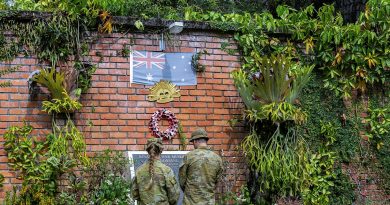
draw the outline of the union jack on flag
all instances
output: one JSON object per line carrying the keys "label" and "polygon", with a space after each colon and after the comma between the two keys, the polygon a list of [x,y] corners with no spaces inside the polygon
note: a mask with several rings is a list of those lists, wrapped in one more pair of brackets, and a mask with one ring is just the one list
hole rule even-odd
{"label": "union jack on flag", "polygon": [[134,83],[148,85],[152,85],[161,80],[167,80],[177,85],[197,85],[196,72],[192,68],[192,53],[166,53],[160,52],[142,51],[138,51],[132,50],[130,57],[130,83]]}
{"label": "union jack on flag", "polygon": [[165,53],[159,52],[138,51],[133,51],[133,68],[145,68],[150,69],[155,68],[164,69],[165,63]]}

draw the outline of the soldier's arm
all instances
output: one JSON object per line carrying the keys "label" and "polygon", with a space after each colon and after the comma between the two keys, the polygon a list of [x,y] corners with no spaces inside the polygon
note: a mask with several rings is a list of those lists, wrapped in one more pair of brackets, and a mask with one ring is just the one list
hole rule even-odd
{"label": "soldier's arm", "polygon": [[168,200],[170,205],[176,205],[179,199],[180,195],[179,185],[178,184],[175,176],[172,170],[170,169],[166,177],[166,184],[168,196]]}
{"label": "soldier's arm", "polygon": [[136,178],[136,176],[135,176],[132,181],[132,195],[133,199],[138,201],[140,200],[139,189]]}
{"label": "soldier's arm", "polygon": [[184,192],[186,180],[187,172],[188,165],[187,164],[187,156],[184,156],[183,161],[179,169],[179,179],[180,187],[183,191]]}

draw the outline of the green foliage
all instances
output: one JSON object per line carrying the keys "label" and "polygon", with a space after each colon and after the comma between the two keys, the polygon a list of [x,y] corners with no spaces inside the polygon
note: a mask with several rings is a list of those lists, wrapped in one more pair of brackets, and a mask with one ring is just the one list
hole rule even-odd
{"label": "green foliage", "polygon": [[93,18],[97,16],[98,11],[95,7],[94,1],[88,0],[35,0],[14,0],[14,5],[11,7],[7,6],[6,9],[19,10],[25,11],[28,10],[36,11],[59,12],[64,12],[73,19],[80,19],[85,15]]}
{"label": "green foliage", "polygon": [[245,154],[251,168],[258,172],[259,174],[258,184],[260,193],[268,192],[272,192],[282,196],[295,196],[299,194],[305,180],[306,158],[306,153],[307,149],[303,143],[303,142],[298,139],[293,141],[294,134],[291,132],[285,135],[280,134],[279,129],[278,129],[269,140],[264,142],[261,141],[261,136],[252,131],[251,134],[245,137],[241,145],[242,149]]}
{"label": "green foliage", "polygon": [[[338,159],[342,162],[349,162],[355,155],[359,147],[359,121],[358,112],[360,108],[356,105],[352,106],[349,111],[344,105],[343,101],[335,96],[332,92],[323,87],[321,80],[321,76],[317,73],[314,73],[312,78],[307,85],[307,86],[303,88],[299,102],[301,108],[307,113],[308,117],[306,122],[304,125],[298,126],[297,131],[299,135],[303,136],[311,149],[316,151],[323,144],[325,139],[323,135],[324,129],[321,125],[325,122],[332,125],[333,129],[328,132],[335,132],[335,141],[332,147],[333,151],[337,152]],[[342,116],[345,115],[345,122],[343,122]]]}
{"label": "green foliage", "polygon": [[335,162],[337,153],[330,151],[330,146],[335,142],[336,138],[336,128],[329,122],[326,123],[321,123],[321,133],[325,138],[325,144],[320,147],[318,151],[310,155],[309,161],[306,167],[306,173],[308,176],[307,184],[305,184],[302,192],[302,196],[304,204],[323,205],[329,204],[330,202],[331,189],[334,185],[335,173],[334,175],[333,169]]}
{"label": "green foliage", "polygon": [[[0,77],[2,77],[4,75],[15,72],[21,67],[9,67],[4,70],[0,70]],[[4,82],[0,82],[0,88],[4,87],[8,87],[12,86],[12,82],[11,81],[8,81]],[[1,41],[0,43],[1,45]]]}
{"label": "green foliage", "polygon": [[341,168],[339,167],[338,167],[333,170],[335,178],[333,182],[335,186],[332,186],[330,190],[332,194],[331,193],[330,200],[330,204],[339,205],[339,204],[350,205],[355,203],[356,197],[354,191],[356,187],[351,181],[350,177],[346,175],[343,173]]}
{"label": "green foliage", "polygon": [[49,92],[51,93],[52,99],[64,99],[67,95],[67,93],[64,87],[64,83],[65,77],[63,73],[57,72],[55,68],[51,68],[47,69],[46,68],[42,68],[39,73],[38,75],[34,76],[34,81],[48,88]]}
{"label": "green foliage", "polygon": [[[352,112],[346,109],[342,100],[334,96],[332,92],[323,87],[318,74],[314,74],[312,79],[303,90],[300,99],[300,105],[308,114],[308,120],[304,125],[298,126],[297,132],[304,137],[313,153],[310,163],[311,177],[309,177],[308,186],[304,190],[304,197],[307,204],[352,204],[356,197],[353,191],[353,186],[350,181],[350,179],[341,172],[340,168],[334,168],[334,164],[342,162],[349,162],[355,155],[359,147],[359,128],[358,123],[359,119],[355,114],[358,108]],[[342,119],[343,113],[346,116],[345,123]]]}
{"label": "green foliage", "polygon": [[80,62],[76,62],[75,64],[75,68],[79,73],[77,82],[78,84],[78,88],[82,89],[81,90],[81,93],[86,93],[91,86],[92,82],[92,76],[95,72],[97,70],[97,66],[96,65],[84,64]]}
{"label": "green foliage", "polygon": [[22,127],[11,126],[4,135],[5,142],[4,144],[4,148],[7,153],[10,165],[14,170],[18,172],[18,178],[23,180],[21,191],[14,190],[12,194],[8,194],[5,204],[54,204],[54,198],[58,185],[57,179],[63,174],[72,169],[75,165],[75,161],[67,157],[66,153],[62,153],[62,156],[57,157],[50,155],[48,151],[49,141],[45,141],[41,142],[29,136],[33,129],[31,126],[25,123]]}
{"label": "green foliage", "polygon": [[[61,73],[62,72],[57,72],[55,68],[48,69],[42,68],[39,73],[35,76],[33,80],[38,83],[44,86],[48,89],[51,94],[52,100],[50,101],[44,101],[42,106],[43,110],[49,114],[54,113],[62,113],[64,112],[69,113],[81,109],[82,105],[77,101],[69,96],[68,92],[65,88],[67,83],[65,81],[65,74]],[[81,90],[82,89],[78,88],[74,90],[70,90],[76,97],[80,95]],[[84,84],[84,89],[88,89],[89,84]],[[87,79],[92,76],[87,76],[86,79]],[[89,81],[85,82],[84,83],[90,83]]]}
{"label": "green foliage", "polygon": [[42,105],[43,111],[47,112],[48,114],[57,113],[65,113],[63,112],[69,113],[73,112],[73,111],[81,109],[82,105],[78,102],[74,100],[70,99],[70,98],[66,93],[66,96],[62,99],[54,99],[51,101],[43,101]]}
{"label": "green foliage", "polygon": [[369,102],[368,116],[364,119],[368,127],[366,134],[372,147],[374,153],[379,162],[378,164],[377,171],[382,179],[379,183],[386,192],[390,193],[390,154],[390,107],[388,101],[390,97],[378,95],[372,95]]}
{"label": "green foliage", "polygon": [[104,152],[98,153],[95,157],[91,158],[91,162],[88,166],[84,166],[76,171],[67,173],[68,177],[67,186],[58,191],[55,196],[55,203],[48,203],[50,204],[63,205],[86,204],[104,204],[109,205],[114,204],[119,205],[130,204],[134,204],[130,196],[131,184],[130,178],[125,174],[128,170],[129,160],[125,157],[124,157],[120,151],[105,150]]}
{"label": "green foliage", "polygon": [[193,70],[197,72],[204,72],[206,68],[204,65],[200,64],[199,60],[200,60],[202,55],[211,55],[205,50],[198,52],[192,56],[191,65]]}
{"label": "green foliage", "polygon": [[6,60],[11,60],[23,51],[25,55],[34,54],[42,61],[49,61],[52,66],[56,66],[59,61],[64,61],[68,60],[69,56],[75,55],[79,55],[80,41],[80,37],[79,33],[80,29],[70,18],[62,15],[55,15],[51,18],[38,20],[27,23],[21,22],[15,22],[12,20],[1,20],[0,29],[2,31],[9,31],[16,37],[12,38],[8,38],[3,40],[4,43],[0,50],[4,54],[0,54]]}
{"label": "green foliage", "polygon": [[180,139],[181,146],[181,150],[184,150],[185,152],[187,145],[187,138],[185,132],[183,131],[183,127],[181,123],[179,121],[178,128],[178,135]]}
{"label": "green foliage", "polygon": [[116,176],[112,174],[103,179],[98,188],[94,193],[91,200],[95,203],[98,204],[112,204],[125,205],[132,204],[131,193],[130,189],[131,185],[130,181],[120,176]]}
{"label": "green foliage", "polygon": [[[233,25],[238,31],[235,36],[243,52],[244,59],[243,66],[244,70],[250,69],[255,62],[252,50],[261,55],[268,55],[272,53],[285,53],[304,62],[314,62],[327,76],[324,80],[324,87],[334,91],[336,95],[350,99],[352,90],[356,88],[363,92],[370,86],[378,84],[383,85],[388,79],[390,75],[388,69],[390,61],[389,52],[389,22],[390,2],[383,0],[372,0],[367,3],[366,10],[355,24],[343,24],[343,20],[340,14],[336,14],[333,5],[325,5],[315,12],[313,5],[298,11],[285,6],[279,6],[276,11],[278,17],[274,17],[271,13],[251,14],[224,14],[213,12],[198,12],[191,10],[186,10],[185,20],[196,20],[213,22],[217,26],[222,23]],[[269,36],[266,32],[285,32],[292,35],[286,37],[287,43],[281,43],[279,39]],[[289,44],[290,40],[294,40],[296,44]],[[300,48],[303,43],[306,49]]]}
{"label": "green foliage", "polygon": [[254,76],[252,80],[247,76],[249,75],[242,70],[234,71],[233,76],[234,82],[248,109],[248,117],[253,121],[268,119],[274,122],[282,122],[288,120],[293,120],[298,123],[302,123],[306,120],[306,116],[300,109],[293,105],[299,94],[303,86],[308,82],[310,74],[313,68],[312,66],[306,66],[294,65],[290,60],[290,59],[282,55],[266,57],[261,58],[259,54],[256,54],[254,68],[250,68],[258,77]]}
{"label": "green foliage", "polygon": [[9,67],[4,70],[1,70],[0,73],[0,77],[2,77],[4,75],[9,74],[15,72],[19,70],[20,66],[16,67]]}
{"label": "green foliage", "polygon": [[4,187],[3,186],[3,183],[5,179],[4,180],[4,175],[0,173],[0,188]]}
{"label": "green foliage", "polygon": [[217,204],[220,205],[230,204],[235,205],[253,205],[255,204],[251,202],[250,193],[247,186],[242,186],[239,193],[232,193],[230,192],[225,194],[222,198]]}
{"label": "green foliage", "polygon": [[[4,31],[6,30],[0,29],[0,60],[3,61],[8,61],[13,59],[20,51],[20,42],[12,38],[8,38],[4,35]],[[0,27],[1,29],[1,24]]]}
{"label": "green foliage", "polygon": [[358,21],[354,24],[349,24],[344,26],[334,20],[330,22],[323,21],[323,29],[319,30],[316,49],[319,57],[318,64],[324,67],[329,76],[325,81],[325,86],[333,90],[338,94],[342,94],[344,97],[349,98],[351,89],[356,88],[365,93],[368,85],[381,84],[389,80],[389,71],[385,71],[390,64],[390,59],[388,54],[389,38],[388,34],[390,27],[389,20],[390,2],[381,0],[372,0],[367,2],[366,10],[360,16]]}
{"label": "green foliage", "polygon": [[105,150],[103,153],[99,154],[93,158],[91,168],[88,169],[87,173],[91,176],[88,180],[90,197],[91,202],[95,204],[116,204],[118,205],[133,204],[130,191],[131,189],[131,183],[130,179],[126,174],[130,163],[128,159],[121,152],[117,151]]}
{"label": "green foliage", "polygon": [[0,88],[5,87],[11,87],[12,86],[12,82],[10,81],[6,81],[8,82],[0,82]]}
{"label": "green foliage", "polygon": [[373,141],[376,143],[376,147],[379,151],[384,144],[384,142],[383,141],[390,136],[390,105],[385,106],[387,107],[379,108],[369,108],[368,111],[368,116],[365,120],[368,125],[369,125],[369,129],[366,135],[368,139]]}
{"label": "green foliage", "polygon": [[85,142],[84,137],[74,124],[69,118],[66,123],[64,127],[59,127],[53,122],[54,129],[53,127],[53,134],[48,135],[49,147],[48,151],[52,156],[59,157],[66,153],[72,154],[73,158],[77,159],[84,165],[89,165],[89,159],[86,155],[86,146]]}

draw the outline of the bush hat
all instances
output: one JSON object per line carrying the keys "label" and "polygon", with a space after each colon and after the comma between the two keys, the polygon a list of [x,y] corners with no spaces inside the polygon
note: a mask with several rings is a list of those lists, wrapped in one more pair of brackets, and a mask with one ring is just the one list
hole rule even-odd
{"label": "bush hat", "polygon": [[192,132],[191,137],[189,141],[189,142],[193,142],[191,141],[198,139],[203,138],[207,140],[209,140],[209,136],[208,138],[207,133],[204,129],[200,128],[196,130],[197,131]]}

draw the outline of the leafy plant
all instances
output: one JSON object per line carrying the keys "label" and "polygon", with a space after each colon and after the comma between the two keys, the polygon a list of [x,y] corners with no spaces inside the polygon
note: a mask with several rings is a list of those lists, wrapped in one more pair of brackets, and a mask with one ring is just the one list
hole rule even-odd
{"label": "leafy plant", "polygon": [[193,70],[197,72],[204,72],[206,67],[205,66],[200,64],[199,60],[200,60],[202,55],[211,55],[205,50],[198,52],[192,56],[191,65]]}
{"label": "leafy plant", "polygon": [[368,116],[363,120],[365,120],[367,127],[366,135],[368,138],[370,146],[368,148],[372,147],[372,151],[378,162],[376,169],[378,174],[382,179],[378,182],[384,190],[388,193],[390,192],[390,186],[389,182],[390,176],[389,172],[390,168],[390,122],[390,111],[388,103],[389,97],[381,95],[375,94],[371,96],[369,103]]}
{"label": "leafy plant", "polygon": [[3,174],[0,174],[0,188],[2,188],[3,187],[3,183],[5,179]]}
{"label": "leafy plant", "polygon": [[274,56],[262,58],[258,55],[252,59],[257,59],[255,64],[258,70],[254,75],[251,82],[249,77],[243,70],[239,70],[233,73],[234,82],[248,109],[248,117],[253,121],[265,119],[271,120],[274,122],[280,122],[288,120],[293,120],[298,123],[303,123],[306,119],[306,115],[298,108],[293,105],[294,102],[297,98],[300,91],[310,78],[310,74],[314,66],[302,66],[296,65],[294,68],[291,61],[284,56]]}
{"label": "leafy plant", "polygon": [[388,138],[389,135],[390,137],[390,106],[386,106],[388,107],[378,108],[373,108],[375,109],[369,108],[368,111],[368,116],[365,120],[368,125],[369,125],[369,129],[367,133],[366,132],[366,136],[368,136],[368,139],[373,141],[376,142],[376,147],[379,151],[384,144],[384,138]]}
{"label": "leafy plant", "polygon": [[307,183],[304,187],[302,193],[304,204],[323,205],[329,204],[330,202],[331,189],[334,185],[334,180],[336,176],[333,171],[334,165],[337,158],[336,153],[329,150],[331,145],[335,142],[336,138],[336,128],[329,122],[326,123],[322,122],[321,125],[321,133],[325,139],[326,143],[319,148],[318,152],[311,154],[309,160],[305,174],[307,174]]}
{"label": "leafy plant", "polygon": [[65,173],[69,172],[75,165],[75,161],[67,157],[66,153],[62,153],[62,155],[58,157],[53,156],[47,151],[50,144],[49,141],[40,142],[29,136],[33,129],[31,126],[25,123],[24,126],[20,127],[13,126],[8,129],[4,136],[5,141],[4,148],[6,150],[11,167],[18,172],[18,178],[23,180],[22,187],[18,192],[15,188],[12,194],[8,194],[6,201],[6,204],[54,204],[54,199],[58,186],[58,178]]}
{"label": "leafy plant", "polygon": [[[20,68],[18,67],[8,67],[7,69],[3,70],[0,71],[0,77],[2,77],[4,75],[15,72]],[[3,87],[8,87],[12,86],[12,82],[10,81],[6,81],[8,82],[0,82],[0,88]]]}
{"label": "leafy plant", "polygon": [[59,157],[66,153],[73,154],[73,158],[78,160],[85,165],[89,165],[89,159],[86,154],[86,145],[84,139],[84,137],[71,120],[68,120],[64,127],[59,127],[53,122],[54,129],[53,127],[53,134],[48,135],[48,139],[50,144],[48,148],[49,148],[49,152],[52,156]]}
{"label": "leafy plant", "polygon": [[131,182],[123,177],[121,176],[116,176],[112,174],[104,178],[96,191],[94,192],[91,200],[95,203],[98,204],[113,204],[122,205],[133,204],[133,202],[131,198]]}
{"label": "leafy plant", "polygon": [[81,89],[81,93],[86,93],[91,86],[92,82],[92,76],[95,72],[97,70],[97,66],[95,65],[88,64],[86,63],[76,62],[75,64],[75,68],[79,73],[77,81],[78,87],[79,88]]}
{"label": "leafy plant", "polygon": [[183,127],[181,123],[179,121],[178,130],[178,135],[180,139],[181,147],[182,150],[186,150],[187,144],[187,138],[183,130]]}
{"label": "leafy plant", "polygon": [[63,99],[54,99],[51,101],[44,101],[42,105],[43,111],[47,112],[48,114],[57,113],[61,113],[65,112],[68,113],[81,109],[82,105],[78,102],[71,99],[70,98],[66,93],[65,96]]}
{"label": "leafy plant", "polygon": [[52,99],[63,99],[67,96],[67,92],[64,87],[64,79],[65,77],[63,73],[57,72],[55,68],[51,68],[47,69],[46,68],[42,68],[39,73],[38,75],[34,76],[34,81],[48,88],[52,96]]}
{"label": "leafy plant", "polygon": [[92,202],[96,204],[115,204],[120,205],[129,204],[133,204],[130,191],[131,189],[131,180],[126,174],[130,163],[128,158],[124,157],[122,153],[118,151],[105,150],[104,152],[95,156],[92,161],[91,166],[87,172],[91,177],[88,178],[89,191]]}
{"label": "leafy plant", "polygon": [[331,192],[330,199],[330,204],[352,204],[355,202],[356,198],[354,191],[356,187],[351,181],[350,177],[348,175],[344,174],[341,168],[337,166],[333,171],[335,175],[334,184],[334,186],[330,187]]}
{"label": "leafy plant", "polygon": [[239,191],[239,193],[234,193],[230,192],[225,194],[222,198],[221,202],[217,203],[217,204],[221,205],[228,204],[228,203],[234,205],[253,205],[255,204],[251,202],[250,193],[247,186],[242,186]]}
{"label": "leafy plant", "polygon": [[259,173],[258,184],[260,194],[269,192],[284,196],[288,195],[291,196],[295,196],[299,194],[305,180],[306,159],[305,157],[307,149],[300,139],[296,141],[292,138],[294,133],[290,132],[286,135],[282,135],[278,129],[269,140],[264,142],[261,141],[261,137],[252,131],[250,135],[246,136],[241,145],[250,166],[253,169]]}

